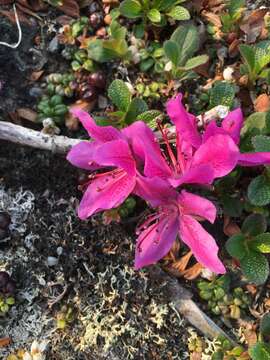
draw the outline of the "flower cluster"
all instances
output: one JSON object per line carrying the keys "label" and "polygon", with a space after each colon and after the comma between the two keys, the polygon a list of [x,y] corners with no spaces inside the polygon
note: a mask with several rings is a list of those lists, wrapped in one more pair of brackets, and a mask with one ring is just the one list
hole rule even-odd
{"label": "flower cluster", "polygon": [[159,125],[162,141],[162,148],[155,134],[143,121],[137,121],[122,130],[109,126],[99,127],[87,112],[77,109],[72,110],[74,116],[78,117],[92,141],[83,141],[73,147],[66,158],[75,166],[92,171],[78,210],[79,218],[85,219],[98,212],[117,207],[125,201],[130,194],[134,194],[144,199],[155,210],[137,230],[138,236],[136,247],[135,264],[136,269],[155,263],[167,254],[177,236],[191,249],[196,259],[205,267],[216,273],[224,273],[226,269],[218,257],[218,247],[214,239],[198,221],[207,220],[214,224],[216,216],[216,206],[205,198],[191,193],[181,188],[185,184],[210,185],[216,179],[229,174],[237,165],[252,166],[270,163],[270,153],[251,153],[241,154],[239,149],[240,133],[243,122],[243,116],[240,108],[229,113],[220,124],[213,120],[209,124],[205,124],[201,130],[198,129],[196,117],[186,111],[182,103],[182,94],[167,102],[167,113],[175,127],[176,141],[172,142],[169,137],[167,129]]}

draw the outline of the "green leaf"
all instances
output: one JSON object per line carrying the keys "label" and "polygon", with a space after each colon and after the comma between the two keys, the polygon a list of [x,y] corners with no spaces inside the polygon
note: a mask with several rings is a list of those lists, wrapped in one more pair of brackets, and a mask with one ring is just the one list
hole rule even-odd
{"label": "green leaf", "polygon": [[210,108],[212,108],[219,105],[227,106],[227,107],[231,108],[233,104],[235,96],[235,89],[234,85],[228,82],[224,81],[218,81],[214,83],[214,85],[210,91]]}
{"label": "green leaf", "polygon": [[155,63],[155,61],[151,58],[146,58],[148,59],[144,60],[140,63],[140,71],[145,72],[147,72]]}
{"label": "green leaf", "polygon": [[268,113],[260,112],[256,112],[251,115],[245,120],[244,125],[242,129],[241,134],[243,135],[248,132],[252,131],[253,129],[257,129],[261,132],[265,132],[266,120],[266,114]]}
{"label": "green leaf", "polygon": [[267,65],[270,63],[270,41],[268,40],[264,40],[266,41],[262,41],[255,45],[255,63],[256,71],[259,72]]}
{"label": "green leaf", "polygon": [[252,138],[252,143],[256,152],[270,152],[270,137],[268,136],[261,135],[257,135]]}
{"label": "green leaf", "polygon": [[124,0],[120,5],[119,10],[121,14],[122,15],[128,18],[132,18],[131,19],[139,17],[142,15],[142,7],[139,1],[135,0]]}
{"label": "green leaf", "polygon": [[176,66],[178,65],[180,54],[180,50],[176,42],[172,41],[173,40],[169,40],[164,42],[164,50],[165,54],[170,61]]}
{"label": "green leaf", "polygon": [[192,57],[199,47],[199,36],[197,28],[193,25],[180,25],[173,33],[170,39],[171,40],[177,43],[178,47],[180,51],[180,56],[178,65],[180,66],[184,66],[187,60]]}
{"label": "green leaf", "polygon": [[110,40],[103,40],[97,39],[90,42],[88,48],[88,56],[92,59],[98,62],[103,63],[119,58],[124,57],[125,53],[126,55],[128,50],[127,44],[125,40],[120,41],[116,39]]}
{"label": "green leaf", "polygon": [[145,112],[144,112],[137,117],[137,120],[140,120],[145,122],[151,129],[155,129],[157,127],[157,123],[156,122],[157,118],[161,115],[161,112],[157,110],[149,110]]}
{"label": "green leaf", "polygon": [[161,20],[161,16],[160,12],[156,9],[152,9],[147,12],[147,16],[150,21],[154,23],[159,23]]}
{"label": "green leaf", "polygon": [[120,110],[124,112],[128,110],[131,100],[131,94],[127,86],[124,82],[125,81],[119,80],[118,79],[113,81],[110,85],[108,89],[108,95],[112,101],[115,106]]}
{"label": "green leaf", "polygon": [[114,39],[121,40],[125,39],[127,33],[127,29],[119,24],[118,22],[114,20],[111,24],[109,30],[110,28],[110,34]]}
{"label": "green leaf", "polygon": [[191,70],[201,65],[206,63],[207,62],[209,58],[208,55],[201,55],[194,57],[188,60],[185,65],[184,68],[185,71]]}
{"label": "green leaf", "polygon": [[267,228],[267,223],[265,218],[263,215],[254,213],[256,214],[252,214],[245,218],[241,228],[242,233],[243,233],[248,236],[255,236],[259,234],[261,234],[265,232]]}
{"label": "green leaf", "polygon": [[173,18],[175,20],[181,21],[188,20],[190,19],[190,15],[189,11],[185,8],[181,6],[176,6],[170,9],[170,10],[166,15]]}
{"label": "green leaf", "polygon": [[255,51],[253,47],[249,45],[241,44],[239,47],[240,52],[245,61],[249,71],[252,75],[255,68]]}
{"label": "green leaf", "polygon": [[242,233],[231,236],[227,241],[226,244],[226,249],[227,251],[231,256],[240,260],[247,255],[247,249],[245,245],[245,237]]}
{"label": "green leaf", "polygon": [[250,355],[252,360],[270,360],[270,349],[269,345],[261,342],[259,342],[257,343],[249,349],[249,355]]}
{"label": "green leaf", "polygon": [[263,253],[270,253],[270,233],[264,233],[259,235],[258,235],[253,239],[250,242],[250,248],[255,251]]}
{"label": "green leaf", "polygon": [[137,120],[137,116],[142,113],[148,110],[148,107],[145,101],[139,98],[134,98],[131,102],[128,109],[127,113],[125,117],[125,122],[128,124],[130,124]]}
{"label": "green leaf", "polygon": [[253,205],[262,206],[266,205],[270,203],[270,181],[265,176],[261,175],[252,180],[248,187],[248,196],[249,200]]}
{"label": "green leaf", "polygon": [[270,314],[268,313],[269,314],[265,314],[261,320],[260,325],[260,332],[262,335],[266,335],[266,336],[270,335]]}
{"label": "green leaf", "polygon": [[136,38],[141,39],[143,38],[145,30],[145,27],[142,21],[141,23],[137,24],[136,23],[133,27],[133,32]]}
{"label": "green leaf", "polygon": [[269,265],[268,261],[264,255],[260,253],[251,251],[247,255],[240,260],[241,269],[248,280],[258,285],[265,283],[269,275]]}
{"label": "green leaf", "polygon": [[243,209],[243,203],[240,199],[236,198],[234,198],[226,194],[224,194],[221,199],[223,207],[224,213],[227,215],[231,217],[240,217],[242,213]]}

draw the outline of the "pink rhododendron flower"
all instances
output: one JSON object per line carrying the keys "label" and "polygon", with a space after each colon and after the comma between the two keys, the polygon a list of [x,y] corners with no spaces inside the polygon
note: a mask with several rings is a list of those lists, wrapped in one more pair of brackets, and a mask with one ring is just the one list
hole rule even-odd
{"label": "pink rhododendron flower", "polygon": [[179,193],[175,190],[165,181],[159,178],[146,178],[140,177],[137,182],[136,193],[149,202],[152,206],[157,208],[157,212],[149,217],[139,230],[140,234],[137,240],[135,260],[135,268],[137,269],[155,263],[168,253],[178,233],[183,242],[191,249],[196,259],[203,265],[209,269],[217,273],[225,273],[225,269],[218,257],[218,247],[213,237],[202,227],[197,218],[203,218],[213,223],[216,216],[216,208],[211,202],[197,195],[195,195],[183,190]]}
{"label": "pink rhododendron flower", "polygon": [[113,170],[93,175],[90,180],[82,199],[78,210],[78,214],[81,219],[85,219],[90,216],[100,211],[110,209],[118,206],[128,197],[135,187],[136,181],[136,164],[126,140],[121,132],[111,126],[103,127],[97,126],[92,118],[84,111],[74,109],[73,114],[78,117],[89,134],[95,141],[89,142],[84,141],[73,147],[67,155],[67,159],[74,165],[78,167],[91,170],[106,167],[113,167]]}

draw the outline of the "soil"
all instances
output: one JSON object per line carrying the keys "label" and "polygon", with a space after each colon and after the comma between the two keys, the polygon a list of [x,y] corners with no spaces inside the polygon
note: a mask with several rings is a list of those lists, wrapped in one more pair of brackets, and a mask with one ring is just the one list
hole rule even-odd
{"label": "soil", "polygon": [[[1,360],[20,349],[29,350],[33,340],[47,340],[49,344],[47,358],[51,360],[70,359],[178,359],[183,360],[188,358],[186,343],[187,337],[186,324],[169,304],[160,287],[152,279],[148,270],[133,271],[134,239],[121,225],[115,224],[107,226],[103,225],[99,216],[83,222],[78,219],[75,212],[80,194],[76,189],[78,172],[61,158],[48,153],[0,142],[0,210],[8,211],[12,219],[9,237],[0,243],[0,269],[8,271],[17,284],[16,302],[7,315],[0,318],[0,337],[9,336],[12,341],[10,347],[0,348]],[[71,309],[72,316],[63,330],[57,329],[56,317],[68,311],[64,307]],[[56,265],[48,266],[49,257],[54,257]]]}

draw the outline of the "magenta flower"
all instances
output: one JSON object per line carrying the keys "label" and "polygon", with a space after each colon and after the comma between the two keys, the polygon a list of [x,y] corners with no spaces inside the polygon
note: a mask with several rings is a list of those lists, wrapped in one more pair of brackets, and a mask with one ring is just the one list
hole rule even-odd
{"label": "magenta flower", "polygon": [[85,219],[90,216],[100,211],[110,209],[118,206],[128,197],[135,187],[136,181],[136,163],[133,157],[128,144],[125,138],[121,132],[111,126],[101,127],[97,126],[92,118],[86,112],[76,109],[72,111],[75,116],[79,118],[88,133],[94,140],[93,142],[83,141],[72,148],[67,156],[67,160],[76,166],[84,169],[93,170],[99,169],[105,167],[112,167],[113,170],[91,176],[86,190],[81,201],[78,211],[78,214],[81,219]]}
{"label": "magenta flower", "polygon": [[204,266],[217,273],[225,273],[225,269],[218,257],[218,248],[214,239],[201,225],[196,218],[203,218],[213,223],[216,216],[216,208],[211,202],[199,196],[195,195],[183,190],[179,193],[174,190],[167,182],[159,178],[146,178],[140,177],[137,182],[136,193],[150,203],[152,207],[157,208],[157,212],[150,216],[139,229],[140,234],[137,240],[135,260],[135,268],[137,269],[155,263],[166,255],[169,251],[178,233],[183,242],[189,247],[198,261]]}
{"label": "magenta flower", "polygon": [[149,177],[157,176],[169,181],[173,187],[177,187],[186,183],[211,184],[215,178],[221,177],[227,174],[236,166],[239,155],[239,150],[230,136],[226,134],[217,134],[208,139],[203,143],[197,128],[194,116],[186,112],[181,102],[181,94],[176,98],[170,100],[167,105],[167,110],[168,114],[176,126],[176,156],[174,150],[169,141],[166,130],[160,126],[160,129],[166,149],[167,157],[161,151],[153,134],[149,128],[141,139],[135,136],[139,129],[135,126],[125,131],[131,138],[136,139],[135,147],[133,144],[135,154],[139,152],[144,160],[144,176]]}

